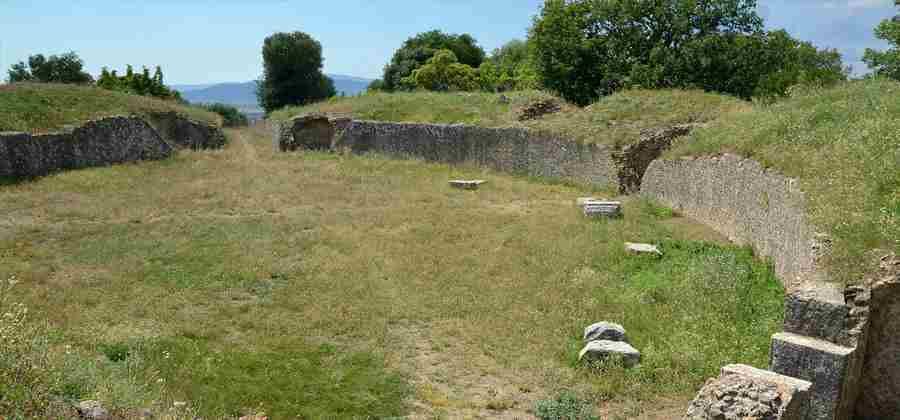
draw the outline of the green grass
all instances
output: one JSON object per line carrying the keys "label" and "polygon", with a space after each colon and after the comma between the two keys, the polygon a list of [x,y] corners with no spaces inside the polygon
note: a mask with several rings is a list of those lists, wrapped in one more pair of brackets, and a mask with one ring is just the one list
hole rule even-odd
{"label": "green grass", "polygon": [[87,120],[116,115],[145,115],[153,112],[168,111],[175,111],[190,118],[218,124],[221,120],[218,115],[199,108],[185,106],[169,101],[110,91],[95,87],[53,84],[22,83],[0,86],[0,107],[3,111],[0,115],[0,131],[43,132],[60,129],[67,125],[76,125]]}
{"label": "green grass", "polygon": [[479,93],[442,93],[426,92],[404,93],[372,93],[357,97],[339,98],[303,107],[291,107],[273,113],[271,119],[284,120],[299,114],[315,112],[323,112],[351,116],[361,119],[404,122],[443,123],[462,123],[493,127],[520,126],[559,134],[580,142],[617,145],[626,145],[637,141],[641,130],[666,127],[678,124],[708,122],[725,114],[741,112],[749,108],[749,104],[734,98],[698,91],[664,90],[657,91],[629,90],[609,96],[586,108],[579,108],[559,100],[563,107],[562,112],[527,122],[519,122],[517,118],[522,107],[537,100],[552,99],[552,95],[535,91],[506,93],[509,104],[501,103],[499,94]]}
{"label": "green grass", "polygon": [[753,158],[789,176],[799,178],[807,199],[812,223],[833,237],[833,250],[825,264],[835,281],[857,284],[872,266],[867,253],[873,249],[900,253],[900,83],[885,80],[851,82],[829,89],[818,89],[798,92],[794,97],[770,106],[758,106],[750,112],[727,115],[707,129],[696,131],[689,141],[680,142],[678,147],[669,153],[669,157],[730,152]]}
{"label": "green grass", "polygon": [[[648,202],[625,200],[625,218],[607,221],[587,221],[574,206],[574,198],[591,193],[565,184],[536,182],[477,169],[371,157],[349,157],[315,153],[277,154],[272,150],[268,131],[231,131],[232,141],[223,151],[187,152],[165,161],[67,172],[0,188],[0,279],[15,273],[22,282],[11,297],[28,305],[32,322],[46,324],[48,342],[39,349],[50,358],[47,369],[64,372],[63,386],[47,386],[46,394],[70,400],[98,399],[119,412],[142,407],[171,407],[174,401],[187,401],[193,413],[209,419],[263,411],[275,418],[423,415],[494,416],[500,411],[524,412],[567,388],[595,406],[625,405],[653,413],[659,402],[686,404],[701,385],[727,362],[766,366],[770,336],[781,327],[783,292],[769,268],[746,249],[717,243],[719,237]],[[584,326],[603,320],[622,323],[645,360],[638,369],[581,367],[575,360]],[[664,258],[632,256],[624,252],[624,241],[660,243]],[[453,190],[445,183],[456,177],[476,177],[490,181],[478,192]]]}

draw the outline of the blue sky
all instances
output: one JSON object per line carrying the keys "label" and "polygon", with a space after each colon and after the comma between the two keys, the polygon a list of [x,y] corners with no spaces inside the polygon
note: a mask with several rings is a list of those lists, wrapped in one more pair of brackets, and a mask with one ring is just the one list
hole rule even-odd
{"label": "blue sky", "polygon": [[[513,38],[524,38],[532,18],[539,10],[542,0],[299,0],[289,1],[264,0],[250,1],[224,0],[146,0],[142,1],[102,0],[0,0],[0,69],[4,69],[34,53],[54,54],[74,50],[84,59],[90,72],[96,74],[103,65],[120,69],[127,65],[162,65],[169,83],[205,83],[254,80],[261,71],[260,47],[263,39],[272,32],[301,30],[310,33],[324,45],[325,72],[373,78],[377,77],[395,49],[410,35],[435,28],[454,33],[467,32],[473,34],[488,52]],[[785,28],[795,36],[823,46],[838,48],[858,72],[865,69],[859,58],[866,47],[884,48],[872,35],[872,29],[880,20],[898,14],[891,0],[760,0],[760,11],[770,28]]]}

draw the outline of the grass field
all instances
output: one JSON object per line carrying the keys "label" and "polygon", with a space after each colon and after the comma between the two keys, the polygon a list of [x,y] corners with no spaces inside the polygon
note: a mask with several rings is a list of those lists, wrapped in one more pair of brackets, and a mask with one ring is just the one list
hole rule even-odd
{"label": "grass field", "polygon": [[868,80],[846,83],[834,88],[799,91],[791,98],[770,106],[758,106],[750,112],[726,114],[707,129],[697,131],[669,153],[669,157],[732,152],[751,157],[786,175],[799,178],[809,201],[808,211],[814,224],[831,235],[834,243],[826,265],[835,280],[847,283],[858,283],[874,266],[870,252],[874,249],[881,249],[875,254],[878,258],[888,252],[900,253],[900,83],[887,80]]}
{"label": "grass field", "polygon": [[[592,193],[575,187],[506,176],[480,170],[370,157],[273,153],[267,131],[230,131],[231,142],[224,151],[187,152],[165,161],[68,172],[0,188],[0,279],[15,276],[19,284],[0,295],[1,313],[20,301],[29,309],[27,323],[13,327],[0,346],[0,407],[13,417],[27,413],[44,416],[55,401],[99,400],[125,418],[141,408],[213,419],[263,411],[275,418],[357,418],[411,415],[415,418],[510,418],[531,416],[535,403],[569,391],[609,418],[679,418],[695,391],[724,364],[737,362],[766,366],[770,335],[780,328],[783,293],[770,269],[745,249],[722,244],[716,235],[651,203],[625,200],[625,219],[589,222],[578,213],[573,199]],[[582,328],[601,319],[622,323],[645,359],[638,369],[580,367],[576,360]],[[664,258],[629,256],[623,250],[623,241],[660,243]],[[490,182],[479,192],[450,190],[445,182],[455,177],[480,177]],[[188,404],[177,412],[169,410],[177,400]]]}
{"label": "grass field", "polygon": [[184,106],[168,101],[110,91],[95,87],[37,83],[20,83],[0,86],[0,131],[16,131],[37,133],[56,130],[68,125],[77,125],[87,120],[116,115],[144,115],[154,112],[174,111],[193,119],[215,123],[221,122],[218,115],[199,108]]}
{"label": "grass field", "polygon": [[668,90],[628,90],[611,95],[586,108],[580,108],[567,104],[560,99],[555,99],[562,107],[561,112],[530,121],[518,122],[518,116],[523,107],[540,100],[554,99],[550,94],[534,91],[507,93],[508,103],[501,102],[499,94],[479,93],[437,93],[429,92],[401,93],[374,93],[356,97],[338,98],[304,107],[290,107],[273,113],[271,119],[282,120],[304,113],[322,112],[352,116],[356,118],[385,121],[437,123],[462,123],[493,127],[519,126],[556,133],[580,142],[616,145],[625,145],[637,141],[641,130],[669,127],[678,124],[707,122],[727,114],[738,113],[751,109],[749,104],[734,98],[700,91]]}

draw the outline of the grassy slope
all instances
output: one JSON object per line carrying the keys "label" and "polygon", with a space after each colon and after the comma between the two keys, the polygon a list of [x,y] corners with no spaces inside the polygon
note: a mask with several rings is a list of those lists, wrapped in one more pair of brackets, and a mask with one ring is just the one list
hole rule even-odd
{"label": "grassy slope", "polygon": [[881,80],[852,82],[832,89],[803,92],[788,100],[750,112],[728,115],[708,129],[696,131],[692,138],[671,152],[669,156],[710,154],[732,152],[751,157],[789,176],[800,178],[810,203],[809,211],[814,224],[833,235],[834,248],[828,264],[837,281],[858,282],[864,270],[870,268],[865,254],[874,247],[900,253],[900,83]]}
{"label": "grassy slope", "polygon": [[516,92],[505,94],[510,100],[509,104],[500,103],[498,94],[478,93],[378,93],[349,98],[338,98],[309,106],[288,108],[274,113],[271,118],[278,120],[309,112],[324,112],[350,115],[361,119],[406,122],[449,123],[464,123],[492,127],[523,126],[557,133],[582,142],[604,144],[627,144],[637,140],[640,130],[693,122],[706,122],[725,114],[749,109],[747,104],[734,98],[697,91],[666,90],[660,91],[633,90],[617,93],[583,109],[564,104],[563,112],[545,117],[539,120],[522,123],[517,121],[518,111],[532,101],[553,97],[543,92]]}
{"label": "grassy slope", "polygon": [[99,117],[118,115],[145,114],[157,111],[175,111],[190,118],[219,124],[220,119],[216,114],[197,108],[184,106],[168,101],[110,91],[94,87],[52,84],[41,84],[24,83],[0,86],[0,131],[45,132]]}
{"label": "grassy slope", "polygon": [[[224,151],[184,153],[170,160],[60,173],[36,181],[0,188],[0,279],[16,273],[21,281],[13,298],[27,302],[34,320],[48,321],[50,343],[40,349],[62,373],[57,392],[70,399],[99,399],[114,407],[172,406],[172,401],[188,401],[204,419],[261,410],[275,418],[393,416],[412,410],[429,415],[497,417],[497,410],[523,411],[562,388],[571,388],[601,404],[627,408],[627,416],[654,409],[656,401],[677,401],[679,415],[685,401],[724,364],[738,362],[766,366],[770,335],[780,327],[783,294],[771,272],[745,249],[694,242],[691,238],[708,238],[706,231],[644,202],[626,201],[626,218],[605,222],[584,220],[572,200],[589,192],[563,185],[541,184],[474,169],[368,157],[273,153],[267,132],[259,130],[234,139]],[[643,366],[631,371],[609,366],[604,373],[582,368],[575,361],[583,327],[598,320],[620,321],[644,356]],[[626,256],[622,241],[661,242],[666,255],[663,259]],[[490,180],[478,193],[449,189],[445,182],[457,176]]]}

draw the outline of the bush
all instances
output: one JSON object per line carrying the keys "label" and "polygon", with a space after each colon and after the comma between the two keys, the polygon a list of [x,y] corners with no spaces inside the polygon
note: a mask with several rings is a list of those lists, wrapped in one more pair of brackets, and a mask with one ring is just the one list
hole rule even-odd
{"label": "bush", "polygon": [[264,66],[264,74],[258,85],[257,94],[260,106],[268,113],[285,106],[296,105],[304,105],[335,96],[336,92],[333,81],[322,73],[323,61],[321,44],[306,33],[300,32],[276,33],[265,39],[262,51]]}
{"label": "bush", "polygon": [[535,407],[535,415],[541,420],[599,420],[592,412],[592,408],[590,404],[579,399],[574,393],[566,391],[560,394],[556,399],[539,401]]}
{"label": "bush", "polygon": [[249,125],[249,120],[247,116],[239,111],[236,107],[230,105],[219,103],[215,103],[213,104],[208,104],[202,105],[203,108],[209,111],[219,114],[223,119],[223,125],[226,127],[241,127]]}

